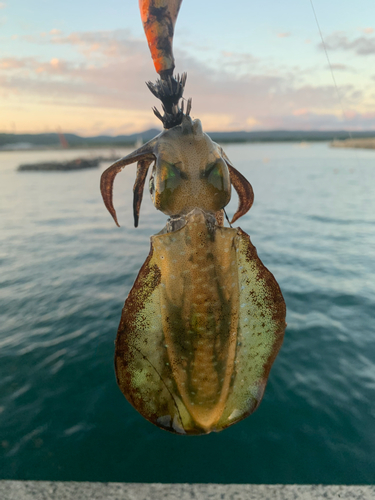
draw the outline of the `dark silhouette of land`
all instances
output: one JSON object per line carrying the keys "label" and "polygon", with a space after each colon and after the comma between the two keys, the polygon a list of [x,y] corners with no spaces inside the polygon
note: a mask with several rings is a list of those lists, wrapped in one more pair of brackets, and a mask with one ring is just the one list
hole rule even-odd
{"label": "dark silhouette of land", "polygon": [[[273,130],[267,131],[259,131],[207,132],[213,140],[220,143],[276,142],[345,141],[350,137],[352,139],[368,139],[375,138],[375,131],[361,131],[349,132],[344,130],[326,131]],[[145,143],[161,132],[161,130],[155,129],[150,129],[143,132],[134,134],[113,136],[102,135],[91,137],[82,137],[75,134],[65,133],[64,137],[67,143],[70,148],[112,147],[131,146],[138,143]],[[31,134],[20,134],[2,133],[0,136],[0,149],[17,149],[15,150],[28,149],[61,148],[61,134],[55,133]]]}
{"label": "dark silhouette of land", "polygon": [[100,162],[99,158],[92,159],[78,158],[77,159],[65,162],[56,162],[56,161],[36,163],[32,164],[23,164],[18,167],[17,171],[65,171],[80,170],[98,167]]}

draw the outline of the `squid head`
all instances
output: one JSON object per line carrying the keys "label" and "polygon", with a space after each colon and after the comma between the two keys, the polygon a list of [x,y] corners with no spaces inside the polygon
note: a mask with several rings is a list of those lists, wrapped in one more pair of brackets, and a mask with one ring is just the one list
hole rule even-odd
{"label": "squid head", "polygon": [[254,198],[252,187],[243,175],[235,169],[221,147],[212,141],[208,135],[203,132],[200,120],[191,120],[190,116],[184,115],[182,124],[164,131],[159,135],[129,155],[117,161],[103,173],[101,180],[101,190],[104,202],[107,208],[119,227],[118,222],[112,199],[114,178],[127,165],[137,162],[137,175],[133,190],[134,194],[134,226],[138,226],[140,208],[146,179],[150,165],[153,164],[152,173],[150,181],[150,193],[154,204],[157,209],[174,218],[185,215],[195,208],[200,208],[208,212],[220,215],[221,210],[230,202],[232,184],[239,196],[239,206],[231,221],[233,223],[251,208]]}

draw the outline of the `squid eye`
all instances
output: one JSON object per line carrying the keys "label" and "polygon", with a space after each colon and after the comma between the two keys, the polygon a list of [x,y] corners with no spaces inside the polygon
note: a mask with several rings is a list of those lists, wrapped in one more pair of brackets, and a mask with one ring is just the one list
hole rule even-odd
{"label": "squid eye", "polygon": [[200,177],[206,179],[208,183],[215,187],[216,189],[223,190],[225,171],[226,173],[226,165],[222,159],[220,158],[213,163],[208,165],[205,170],[201,172]]}
{"label": "squid eye", "polygon": [[186,173],[180,171],[177,165],[168,162],[162,159],[158,159],[154,173],[154,177],[153,181],[154,185],[154,192],[151,194],[155,207],[168,215],[177,213],[179,209],[178,204],[178,195],[176,198],[176,194],[187,177]]}
{"label": "squid eye", "polygon": [[157,166],[155,180],[155,188],[157,193],[161,194],[164,192],[171,194],[181,185],[182,180],[187,179],[187,175],[179,169],[176,165],[163,160],[160,160]]}
{"label": "squid eye", "polygon": [[161,160],[159,164],[159,169],[160,181],[168,184],[172,184],[177,181],[181,179],[186,179],[187,175],[179,169],[176,165],[163,160]]}
{"label": "squid eye", "polygon": [[168,163],[163,161],[160,166],[160,178],[162,182],[167,182],[172,180],[176,178],[176,172],[174,166],[174,165]]}

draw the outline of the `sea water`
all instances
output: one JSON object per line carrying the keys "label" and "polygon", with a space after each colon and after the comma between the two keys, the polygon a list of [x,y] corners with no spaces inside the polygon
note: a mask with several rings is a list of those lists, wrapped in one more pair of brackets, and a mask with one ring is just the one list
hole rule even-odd
{"label": "sea water", "polygon": [[[103,205],[99,191],[101,169],[71,172],[16,172],[18,164],[89,156],[93,151],[0,152],[0,478],[21,479],[164,482],[287,483],[374,483],[375,475],[375,152],[329,148],[327,143],[308,144],[286,143],[230,145],[224,147],[233,164],[251,181],[255,194],[254,207],[237,224],[250,235],[262,261],[274,274],[286,299],[288,323],[284,343],[271,371],[263,402],[252,416],[220,433],[196,437],[172,435],[155,427],[140,416],[125,399],[116,385],[113,363],[114,341],[123,303],[149,251],[149,237],[163,227],[167,218],[155,210],[146,192],[138,230],[132,226],[132,187],[135,176],[135,165],[127,167],[116,179],[114,201],[121,227],[117,228]],[[227,213],[234,214],[237,202],[235,192]],[[131,152],[123,149],[118,156]]]}

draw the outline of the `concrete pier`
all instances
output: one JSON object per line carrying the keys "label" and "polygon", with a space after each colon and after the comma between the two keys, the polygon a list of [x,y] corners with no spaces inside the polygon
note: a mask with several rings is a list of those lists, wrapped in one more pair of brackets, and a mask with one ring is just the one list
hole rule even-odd
{"label": "concrete pier", "polygon": [[194,500],[319,500],[375,500],[375,486],[305,485],[263,485],[241,484],[196,484],[120,483],[70,482],[38,481],[23,481],[1,480],[0,485],[0,500],[7,500]]}

